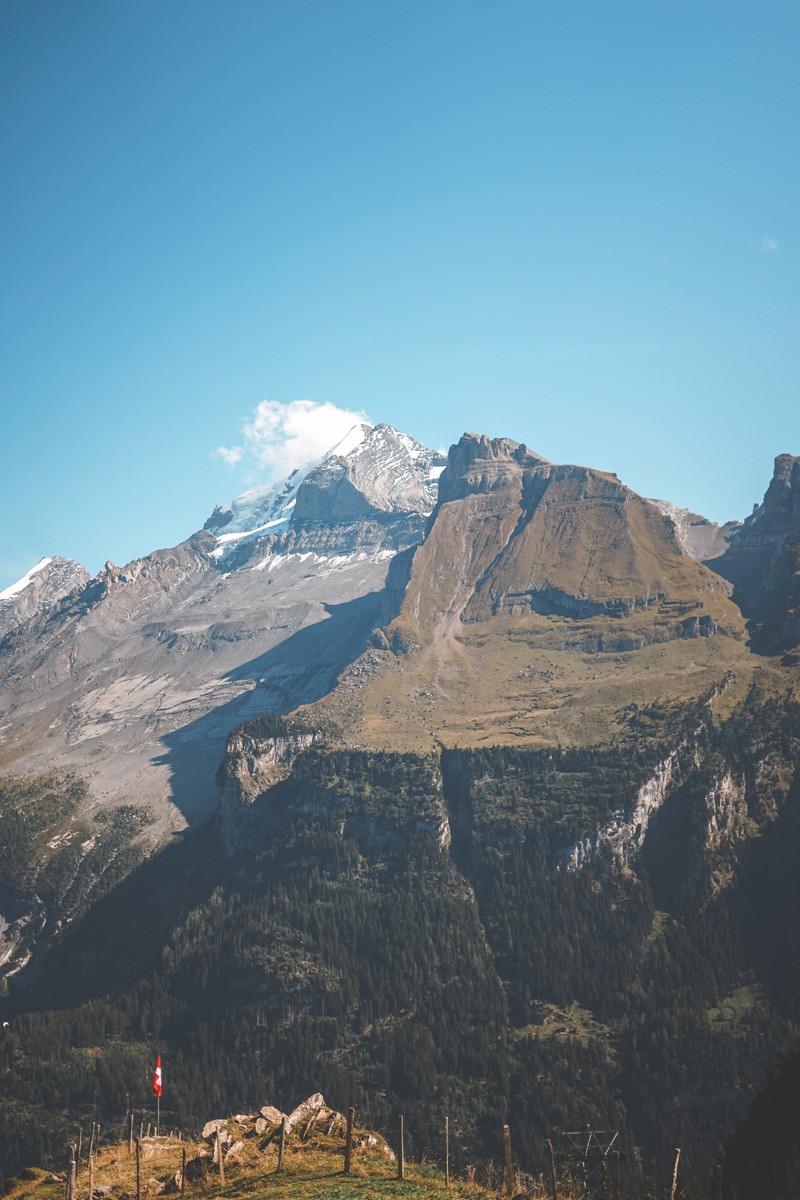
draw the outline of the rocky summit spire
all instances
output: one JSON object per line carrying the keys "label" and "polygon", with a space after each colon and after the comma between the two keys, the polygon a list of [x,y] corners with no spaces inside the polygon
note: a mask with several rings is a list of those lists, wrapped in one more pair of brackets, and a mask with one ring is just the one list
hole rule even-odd
{"label": "rocky summit spire", "polygon": [[762,502],[731,536],[727,551],[708,564],[734,585],[733,595],[748,620],[754,648],[767,653],[796,650],[800,642],[800,457],[782,453],[775,459],[773,476]]}

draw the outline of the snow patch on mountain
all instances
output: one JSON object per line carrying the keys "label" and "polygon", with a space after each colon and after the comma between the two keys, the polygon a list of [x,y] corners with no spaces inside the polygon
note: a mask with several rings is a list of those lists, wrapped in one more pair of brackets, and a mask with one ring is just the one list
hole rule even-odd
{"label": "snow patch on mountain", "polygon": [[308,562],[315,567],[322,567],[330,570],[361,562],[386,562],[395,556],[395,550],[382,550],[374,553],[368,553],[363,551],[346,554],[337,554],[327,555],[310,552],[268,555],[253,566],[252,570],[259,571],[266,570],[272,572],[288,564],[295,562],[304,563]]}
{"label": "snow patch on mountain", "polygon": [[328,459],[336,456],[345,457],[353,453],[363,441],[372,426],[362,423],[356,425],[323,457],[293,469],[285,480],[248,489],[235,498],[226,509],[217,507],[203,528],[215,534],[218,544],[213,557],[222,557],[233,544],[271,532],[278,533],[288,529],[300,486],[313,470]]}
{"label": "snow patch on mountain", "polygon": [[44,557],[20,579],[2,591],[0,591],[0,601],[4,601],[9,600],[21,592],[31,584],[35,576],[39,573],[55,560],[51,557]]}

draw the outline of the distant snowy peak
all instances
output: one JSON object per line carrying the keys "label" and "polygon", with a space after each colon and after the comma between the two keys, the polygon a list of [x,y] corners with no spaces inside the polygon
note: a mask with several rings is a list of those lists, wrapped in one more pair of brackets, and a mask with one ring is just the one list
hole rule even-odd
{"label": "distant snowy peak", "polygon": [[445,466],[446,458],[386,424],[374,426],[362,423],[356,425],[323,458],[295,470],[281,483],[253,488],[239,495],[226,509],[217,508],[203,527],[217,537],[217,557],[226,556],[246,541],[271,535],[276,538],[326,526],[331,528],[364,520],[382,520],[410,515],[426,517],[435,506],[439,475]]}
{"label": "distant snowy peak", "polygon": [[43,558],[20,579],[0,593],[0,636],[31,618],[54,608],[64,597],[85,586],[91,577],[82,565],[72,560],[57,556]]}
{"label": "distant snowy peak", "polygon": [[417,441],[385,424],[361,428],[364,435],[344,452],[350,437],[306,475],[298,494],[291,524],[303,526],[309,523],[334,523],[383,514],[415,514],[427,516],[435,506],[439,476],[447,460]]}

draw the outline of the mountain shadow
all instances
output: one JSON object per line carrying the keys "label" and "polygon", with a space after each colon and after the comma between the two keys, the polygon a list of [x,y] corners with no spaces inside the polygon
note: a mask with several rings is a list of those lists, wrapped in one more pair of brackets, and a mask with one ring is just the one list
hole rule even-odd
{"label": "mountain shadow", "polygon": [[221,879],[218,824],[214,819],[198,829],[187,831],[135,869],[107,895],[93,905],[64,935],[14,974],[10,996],[1,1003],[5,1020],[22,1011],[67,1010],[113,992],[124,992],[157,966],[164,946],[169,944],[172,932],[190,910],[203,903]]}
{"label": "mountain shadow", "polygon": [[298,631],[267,652],[243,664],[222,677],[226,682],[252,682],[251,688],[163,737],[164,752],[153,760],[169,769],[172,801],[190,824],[198,824],[198,811],[206,816],[215,806],[216,791],[215,778],[231,730],[246,720],[268,713],[285,714],[300,705],[314,702],[331,690],[342,671],[362,653],[375,626],[386,617],[386,594],[382,589],[338,605],[325,604],[327,617]]}

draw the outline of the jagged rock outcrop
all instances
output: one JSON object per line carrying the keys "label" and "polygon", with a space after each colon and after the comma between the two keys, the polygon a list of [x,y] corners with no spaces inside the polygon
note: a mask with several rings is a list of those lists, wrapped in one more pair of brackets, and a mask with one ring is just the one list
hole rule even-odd
{"label": "jagged rock outcrop", "polygon": [[280,737],[260,737],[236,731],[228,740],[226,752],[218,773],[220,822],[224,848],[229,855],[245,848],[253,832],[252,808],[255,800],[281,781],[289,777],[299,755],[313,744],[317,735],[311,732],[291,734]]}
{"label": "jagged rock outcrop", "polygon": [[[347,1128],[347,1117],[326,1104],[322,1093],[314,1093],[287,1114],[271,1106],[263,1106],[257,1113],[212,1119],[205,1124],[201,1135],[208,1145],[207,1153],[216,1164],[221,1150],[226,1165],[238,1156],[248,1141],[257,1140],[260,1151],[275,1154],[277,1137],[283,1123],[288,1147],[297,1142],[305,1144],[311,1139],[342,1140]],[[353,1147],[355,1151],[376,1152],[393,1161],[395,1153],[381,1135],[365,1129],[353,1129]]]}
{"label": "jagged rock outcrop", "polygon": [[773,477],[762,502],[731,536],[725,553],[710,561],[709,565],[733,584],[733,596],[748,619],[755,649],[769,653],[796,650],[800,644],[800,457],[782,453],[775,460]]}
{"label": "jagged rock outcrop", "polygon": [[371,515],[416,513],[427,517],[432,510],[437,499],[437,477],[445,462],[443,457],[387,425],[381,424],[374,427],[364,427],[364,439],[348,454],[333,454],[307,474],[299,487],[292,523],[295,528],[312,523],[329,525]]}

